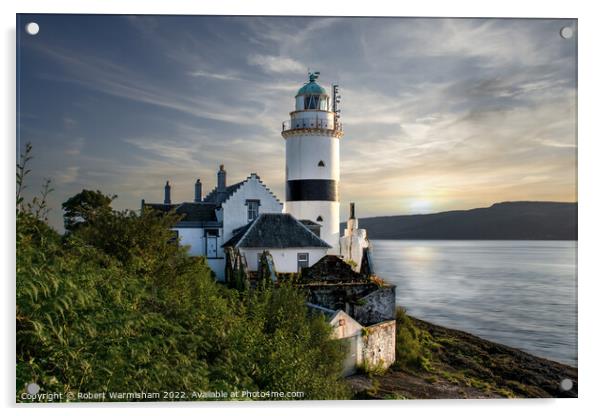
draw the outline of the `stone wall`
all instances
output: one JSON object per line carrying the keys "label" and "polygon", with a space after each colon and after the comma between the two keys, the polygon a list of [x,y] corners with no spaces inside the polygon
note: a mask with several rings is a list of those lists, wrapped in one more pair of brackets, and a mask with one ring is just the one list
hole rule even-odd
{"label": "stone wall", "polygon": [[302,285],[300,289],[307,290],[308,296],[308,302],[320,305],[333,310],[342,310],[351,315],[352,310],[352,305],[357,304],[359,300],[373,291],[378,289],[377,285],[371,283],[361,284],[320,284]]}
{"label": "stone wall", "polygon": [[370,325],[387,320],[394,320],[396,312],[395,309],[395,286],[383,286],[361,298],[359,304],[353,306],[353,310],[351,316],[363,325]]}
{"label": "stone wall", "polygon": [[379,369],[386,369],[395,362],[396,321],[392,320],[379,323],[368,327],[364,329],[362,338],[363,342],[362,349],[362,363],[365,369],[369,371]]}
{"label": "stone wall", "polygon": [[395,319],[395,285],[379,286],[373,283],[345,284],[302,285],[302,288],[308,291],[308,302],[315,304],[320,305],[333,310],[342,310],[351,316],[361,324],[365,326],[388,320]]}

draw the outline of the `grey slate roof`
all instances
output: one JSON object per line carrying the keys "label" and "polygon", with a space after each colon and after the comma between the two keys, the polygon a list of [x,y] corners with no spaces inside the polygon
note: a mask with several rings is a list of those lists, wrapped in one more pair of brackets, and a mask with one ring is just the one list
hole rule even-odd
{"label": "grey slate roof", "polygon": [[322,225],[318,223],[308,219],[301,219],[300,222],[306,226],[311,227],[309,226],[317,227],[321,227]]}
{"label": "grey slate roof", "polygon": [[370,284],[376,286],[369,278],[359,273],[355,272],[351,266],[338,256],[332,255],[326,255],[313,265],[302,270],[299,284],[334,284],[343,283]]}
{"label": "grey slate roof", "polygon": [[227,186],[225,191],[222,195],[218,193],[218,188],[216,187],[211,191],[207,194],[203,200],[203,202],[207,202],[214,203],[218,204],[223,202],[229,198],[235,192],[247,181],[246,180]]}
{"label": "grey slate roof", "polygon": [[213,203],[187,203],[175,204],[145,204],[145,206],[163,212],[168,212],[174,209],[176,213],[185,216],[179,223],[194,222],[217,222],[216,212],[217,205]]}
{"label": "grey slate roof", "polygon": [[331,309],[315,304],[307,302],[306,305],[309,309],[310,313],[315,314],[320,314],[324,315],[327,320],[331,319],[336,315],[338,311]]}
{"label": "grey slate roof", "polygon": [[280,204],[280,201],[274,193],[263,182],[259,176],[255,173],[251,173],[247,178],[242,181],[226,187],[225,191],[221,193],[218,192],[218,188],[216,187],[207,194],[203,200],[203,202],[209,202],[217,204],[221,204],[226,201],[242,186],[249,180],[254,177],[260,182],[270,195],[271,194]]}
{"label": "grey slate roof", "polygon": [[263,213],[254,221],[247,226],[243,227],[230,239],[223,246],[231,246],[249,248],[299,248],[303,247],[326,248],[332,248],[329,244],[317,236],[303,224],[288,213]]}

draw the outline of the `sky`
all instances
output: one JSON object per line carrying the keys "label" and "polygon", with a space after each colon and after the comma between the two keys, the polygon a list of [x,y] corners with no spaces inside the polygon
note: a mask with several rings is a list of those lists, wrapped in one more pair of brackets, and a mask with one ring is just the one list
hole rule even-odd
{"label": "sky", "polygon": [[[281,126],[294,108],[294,94],[307,80],[307,70],[321,72],[318,82],[328,89],[332,82],[340,85],[344,136],[341,140],[341,219],[347,218],[348,202],[355,201],[358,217],[423,213],[488,206],[496,202],[521,200],[576,201],[577,138],[576,133],[577,56],[576,21],[555,19],[475,19],[183,16],[19,15],[17,29],[17,154],[30,142],[34,149],[26,195],[38,193],[45,178],[51,179],[54,190],[49,197],[51,225],[62,229],[61,202],[85,188],[119,196],[113,205],[118,209],[139,209],[141,200],[162,203],[165,180],[171,181],[173,203],[193,200],[195,180],[201,178],[204,194],[215,186],[218,166],[224,164],[231,184],[255,172],[284,201],[285,140],[280,136]],[[35,37],[25,33],[25,25],[35,20],[41,29]],[[572,39],[561,38],[559,31],[567,25],[575,30]]]}

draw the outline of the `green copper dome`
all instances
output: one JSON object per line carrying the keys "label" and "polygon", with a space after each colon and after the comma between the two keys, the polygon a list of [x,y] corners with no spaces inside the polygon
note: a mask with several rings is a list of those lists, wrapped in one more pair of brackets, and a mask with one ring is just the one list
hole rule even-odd
{"label": "green copper dome", "polygon": [[309,82],[299,89],[297,95],[323,95],[327,94],[326,90],[318,84],[317,85],[316,80],[320,74],[319,72],[309,73]]}

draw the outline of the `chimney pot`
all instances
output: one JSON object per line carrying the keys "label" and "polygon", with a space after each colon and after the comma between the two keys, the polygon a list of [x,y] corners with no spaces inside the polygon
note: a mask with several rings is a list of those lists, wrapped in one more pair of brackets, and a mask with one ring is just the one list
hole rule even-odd
{"label": "chimney pot", "polygon": [[194,188],[195,193],[194,202],[202,202],[202,184],[200,181],[200,179],[197,179]]}
{"label": "chimney pot", "polygon": [[225,191],[226,187],[226,172],[223,164],[220,164],[220,169],[217,174],[217,185],[218,191]]}

